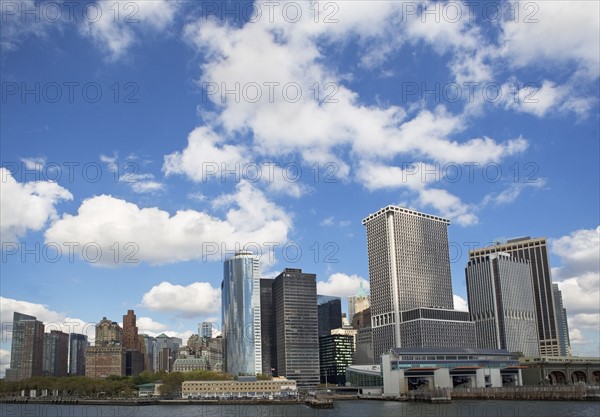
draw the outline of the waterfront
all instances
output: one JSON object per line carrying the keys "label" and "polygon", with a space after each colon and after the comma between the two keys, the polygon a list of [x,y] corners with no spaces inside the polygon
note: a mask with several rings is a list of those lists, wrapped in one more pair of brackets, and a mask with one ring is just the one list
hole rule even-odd
{"label": "waterfront", "polygon": [[223,417],[422,417],[478,417],[482,416],[497,417],[597,417],[600,413],[600,402],[544,401],[454,401],[449,404],[436,404],[384,401],[337,401],[333,410],[312,409],[302,404],[296,405],[185,405],[117,406],[38,404],[0,404],[0,414],[4,417],[103,417]]}

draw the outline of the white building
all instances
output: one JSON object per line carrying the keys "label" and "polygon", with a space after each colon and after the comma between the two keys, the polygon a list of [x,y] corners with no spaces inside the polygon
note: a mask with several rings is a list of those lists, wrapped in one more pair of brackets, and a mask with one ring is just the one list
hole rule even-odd
{"label": "white building", "polygon": [[184,381],[182,384],[182,398],[187,399],[214,397],[224,398],[231,397],[248,397],[267,398],[297,396],[297,387],[295,381],[282,378],[274,378],[271,380],[257,380],[256,377],[240,377],[238,381],[229,380],[225,381]]}

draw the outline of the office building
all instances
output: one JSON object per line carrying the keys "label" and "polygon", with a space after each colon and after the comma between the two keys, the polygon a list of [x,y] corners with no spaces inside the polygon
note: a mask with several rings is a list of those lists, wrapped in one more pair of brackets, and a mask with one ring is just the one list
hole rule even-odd
{"label": "office building", "polygon": [[221,398],[238,397],[270,398],[293,397],[297,395],[297,387],[295,381],[282,378],[275,378],[272,380],[257,380],[256,377],[240,377],[238,381],[184,381],[182,384],[182,399],[210,398],[217,397]]}
{"label": "office building", "polygon": [[69,334],[57,330],[53,330],[49,333],[44,333],[44,339],[43,343],[44,347],[43,352],[43,376],[64,377],[68,375],[68,360],[69,338]]}
{"label": "office building", "polygon": [[354,355],[354,336],[351,334],[334,334],[319,336],[320,380],[322,384],[330,384],[343,386],[346,382],[346,368],[353,363]]}
{"label": "office building", "polygon": [[443,218],[396,206],[388,206],[364,219],[362,224],[366,226],[371,307],[373,348],[375,360],[390,349],[403,346],[401,335],[401,312],[416,309],[421,307],[453,310],[453,296],[451,282],[449,250],[447,229],[450,222]]}
{"label": "office building", "polygon": [[[373,346],[372,327],[366,327],[357,330],[356,341],[355,355],[353,364],[358,365],[375,365],[375,360],[373,350]],[[379,357],[377,362],[379,363]]]}
{"label": "office building", "polygon": [[316,283],[316,274],[303,273],[301,269],[287,268],[276,277],[273,283],[273,305],[275,316],[275,333],[277,348],[276,372],[280,376],[295,380],[299,387],[312,387],[319,384],[319,350],[317,304]]}
{"label": "office building", "polygon": [[105,317],[101,318],[103,319],[96,325],[95,333],[96,331],[95,346],[122,346],[123,338],[123,331],[121,327],[115,322],[109,320]]}
{"label": "office building", "polygon": [[126,350],[123,346],[117,345],[95,345],[87,348],[85,356],[85,376],[92,378],[105,378],[111,376],[126,376]]}
{"label": "office building", "polygon": [[273,305],[273,279],[260,279],[260,286],[261,335],[262,365],[262,373],[266,375],[277,375],[275,366],[277,356],[275,330],[275,321]]}
{"label": "office building", "polygon": [[179,349],[182,345],[182,339],[175,337],[170,337],[163,333],[156,337],[156,349],[157,361],[155,369],[159,371],[163,370],[167,372],[173,371],[174,360],[175,362]]}
{"label": "office building", "polygon": [[562,293],[557,284],[552,284],[553,290],[553,294],[555,305],[555,315],[557,319],[557,324],[559,340],[560,356],[571,356],[571,352],[570,339],[568,327],[568,322],[566,310],[563,305]]}
{"label": "office building", "polygon": [[480,249],[469,251],[469,261],[485,258],[492,254],[500,252],[508,253],[514,258],[528,261],[531,269],[533,296],[533,302],[536,313],[536,320],[539,343],[539,351],[541,356],[559,356],[561,352],[555,305],[554,301],[547,243],[545,238],[537,238],[524,237],[512,239]]}
{"label": "office building", "polygon": [[239,252],[224,262],[224,278],[222,284],[222,315],[224,346],[224,362],[226,371],[231,374],[238,375],[255,375],[262,372],[262,363],[260,293],[259,260],[250,252]]}
{"label": "office building", "polygon": [[468,312],[448,309],[424,308],[418,308],[401,312],[400,332],[401,336],[402,346],[406,348],[473,348],[476,344],[476,336],[475,325],[471,320]]}
{"label": "office building", "polygon": [[354,314],[351,324],[352,328],[359,330],[360,329],[368,327],[371,327],[371,311],[370,307],[362,310]]}
{"label": "office building", "polygon": [[144,347],[144,355],[145,353],[144,362],[144,369],[151,372],[154,372],[158,370],[157,340],[153,337],[145,334],[139,334],[139,338],[141,343]]}
{"label": "office building", "polygon": [[128,310],[127,314],[123,316],[123,329],[122,333],[123,345],[127,350],[139,350],[138,333],[138,329],[136,323],[136,316],[133,310]]}
{"label": "office building", "polygon": [[204,338],[209,338],[213,337],[213,323],[209,322],[202,322],[199,327],[199,335]]}
{"label": "office building", "polygon": [[35,317],[16,312],[14,312],[13,319],[10,368],[6,370],[6,379],[10,381],[18,381],[36,376],[42,376],[43,362],[44,328],[44,324]]}
{"label": "office building", "polygon": [[342,328],[342,322],[341,299],[337,297],[322,295],[317,295],[318,330],[319,336],[324,335],[328,335],[332,329]]}
{"label": "office building", "polygon": [[208,339],[208,359],[209,369],[216,372],[223,372],[223,339],[220,335],[214,338]]}
{"label": "office building", "polygon": [[477,336],[477,347],[484,349],[505,349],[511,352],[520,352],[526,356],[534,356],[539,355],[539,344],[535,316],[530,266],[528,261],[511,257],[509,254],[499,252],[485,257],[479,257],[469,261],[466,270],[466,278],[469,308],[472,319],[475,323]]}
{"label": "office building", "polygon": [[80,334],[72,333],[70,334],[69,349],[69,375],[74,376],[85,376],[85,350],[89,345],[88,340],[86,335]]}

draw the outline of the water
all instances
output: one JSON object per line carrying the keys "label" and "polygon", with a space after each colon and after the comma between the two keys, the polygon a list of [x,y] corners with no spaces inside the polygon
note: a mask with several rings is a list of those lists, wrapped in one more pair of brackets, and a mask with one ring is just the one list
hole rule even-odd
{"label": "water", "polygon": [[228,405],[224,406],[202,405],[113,406],[96,406],[40,404],[0,404],[0,416],[7,417],[159,417],[333,417],[504,417],[600,417],[600,402],[540,401],[493,401],[454,401],[449,404],[406,403],[371,401],[335,401],[335,408],[327,410],[312,409],[302,404],[296,405]]}

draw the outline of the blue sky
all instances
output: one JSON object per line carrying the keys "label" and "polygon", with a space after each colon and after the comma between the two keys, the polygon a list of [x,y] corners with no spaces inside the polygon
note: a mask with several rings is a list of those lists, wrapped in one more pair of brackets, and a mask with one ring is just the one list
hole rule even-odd
{"label": "blue sky", "polygon": [[[559,283],[569,315],[573,352],[582,355],[599,355],[599,57],[598,3],[592,2],[521,2],[481,4],[456,2],[294,2],[260,3],[157,1],[136,2],[2,2],[1,190],[2,216],[1,322],[9,323],[15,310],[79,331],[105,316],[118,322],[129,307],[135,309],[142,332],[189,336],[203,320],[220,321],[220,287],[223,258],[237,247],[259,248],[263,275],[274,276],[286,266],[317,273],[320,293],[347,297],[369,282],[363,217],[387,205],[397,204],[449,218],[453,286],[457,308],[465,308],[466,294],[464,272],[469,247],[481,247],[495,239],[526,235],[550,238],[553,280]],[[9,361],[10,332],[2,331],[2,370]]]}

